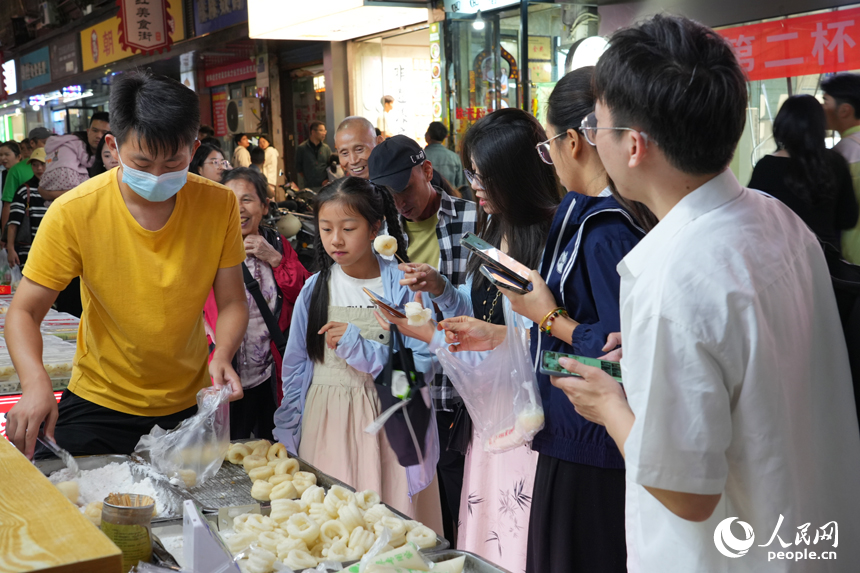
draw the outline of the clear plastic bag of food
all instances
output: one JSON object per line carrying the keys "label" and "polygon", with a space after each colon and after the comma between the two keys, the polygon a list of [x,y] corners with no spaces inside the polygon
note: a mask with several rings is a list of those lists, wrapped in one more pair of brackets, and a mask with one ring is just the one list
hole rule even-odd
{"label": "clear plastic bag of food", "polygon": [[231,393],[229,385],[218,389],[211,387],[199,391],[197,395],[198,412],[178,425],[174,430],[166,431],[156,425],[149,434],[142,436],[135,449],[135,453],[148,455],[152,466],[159,472],[170,478],[171,482],[182,487],[191,488],[201,484],[216,474],[223,462],[230,444],[229,407],[228,401]]}
{"label": "clear plastic bag of food", "polygon": [[531,441],[544,425],[544,414],[529,349],[528,332],[522,317],[510,310],[509,306],[505,304],[505,318],[507,326],[506,339],[498,347],[486,353],[481,361],[476,364],[451,352],[445,346],[437,351],[437,355],[447,375],[462,398],[472,419],[474,428],[478,432],[485,451],[499,453],[513,449]]}
{"label": "clear plastic bag of food", "polygon": [[11,278],[10,282],[12,290],[16,290],[22,281],[23,277],[21,269],[19,265],[14,265],[16,266],[11,267]]}

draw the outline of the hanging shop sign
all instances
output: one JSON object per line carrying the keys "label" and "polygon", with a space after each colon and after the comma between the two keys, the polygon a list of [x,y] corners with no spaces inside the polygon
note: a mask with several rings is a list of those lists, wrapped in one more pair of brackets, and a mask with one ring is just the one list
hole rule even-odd
{"label": "hanging shop sign", "polygon": [[119,7],[119,43],[125,49],[144,54],[161,53],[169,49],[172,43],[167,10],[168,0],[116,0]]}
{"label": "hanging shop sign", "polygon": [[429,34],[430,42],[429,46],[430,58],[430,70],[432,97],[432,113],[433,121],[442,121],[444,107],[442,103],[443,96],[442,81],[442,62],[441,58],[442,46],[442,28],[438,22],[430,24]]}
{"label": "hanging shop sign", "polygon": [[195,32],[198,36],[244,22],[248,20],[247,0],[195,0],[193,5]]}
{"label": "hanging shop sign", "polygon": [[71,35],[60,40],[54,43],[50,46],[50,62],[52,79],[56,80],[71,76],[78,75],[81,71],[80,54],[78,47],[78,43],[79,39],[77,35]]}
{"label": "hanging shop sign", "polygon": [[212,103],[213,123],[216,137],[223,137],[229,135],[227,124],[227,97],[226,88],[217,88],[212,91],[211,99]]}
{"label": "hanging shop sign", "polygon": [[48,83],[51,79],[51,72],[49,48],[46,46],[22,56],[19,62],[20,72],[21,88],[26,90],[32,88]]}
{"label": "hanging shop sign", "polygon": [[742,26],[721,29],[717,31],[730,42],[740,63],[750,80],[760,80],[852,70],[860,69],[860,8],[855,8]]}
{"label": "hanging shop sign", "polygon": [[[80,34],[82,66],[85,71],[129,57],[135,53],[131,50],[124,48],[120,43],[120,16],[115,16],[83,30]],[[171,0],[167,5],[167,25],[172,44],[185,39],[184,32],[184,20],[181,0]],[[161,2],[166,0],[140,0],[140,2]]]}
{"label": "hanging shop sign", "polygon": [[[5,101],[8,97],[8,93],[6,87],[5,66],[0,66],[0,101]],[[0,62],[3,62],[3,53],[0,49]]]}
{"label": "hanging shop sign", "polygon": [[[14,59],[11,59],[3,63],[2,68],[0,68],[0,78],[2,78],[2,85],[0,85],[0,99],[2,99],[16,93],[18,90],[17,84],[16,63]],[[0,60],[2,60],[2,52],[0,52]]]}
{"label": "hanging shop sign", "polygon": [[256,79],[257,75],[257,69],[254,59],[233,64],[210,69],[206,70],[204,77],[205,87],[211,87],[251,79]]}

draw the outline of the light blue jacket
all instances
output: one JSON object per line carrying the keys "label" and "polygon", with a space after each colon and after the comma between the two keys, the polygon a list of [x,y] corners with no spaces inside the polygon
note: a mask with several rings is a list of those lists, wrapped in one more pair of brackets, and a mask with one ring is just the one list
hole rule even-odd
{"label": "light blue jacket", "polygon": [[431,299],[439,308],[446,319],[461,316],[474,316],[473,307],[471,297],[471,293],[473,281],[473,276],[468,274],[465,283],[456,288],[443,274],[445,286],[442,294],[436,297],[431,295]]}
{"label": "light blue jacket", "polygon": [[[293,453],[297,453],[301,438],[302,416],[308,391],[313,379],[314,363],[308,356],[306,342],[309,309],[314,286],[319,276],[318,272],[307,280],[295,304],[288,342],[285,352],[282,370],[283,400],[274,417],[275,424],[274,437]],[[388,346],[361,337],[359,328],[350,323],[334,352],[356,370],[370,374],[374,378],[379,375],[388,361],[389,351]],[[420,491],[432,481],[439,455],[439,443],[435,415],[428,429],[425,468],[414,466],[407,468],[410,496]],[[414,294],[406,287],[399,284],[403,276],[396,263],[377,256],[379,261],[385,298],[402,308],[408,302],[413,300]],[[426,383],[431,385],[439,362],[423,342],[404,336],[405,345],[412,349],[416,369],[424,374]],[[425,306],[429,306],[429,297],[425,297]]]}

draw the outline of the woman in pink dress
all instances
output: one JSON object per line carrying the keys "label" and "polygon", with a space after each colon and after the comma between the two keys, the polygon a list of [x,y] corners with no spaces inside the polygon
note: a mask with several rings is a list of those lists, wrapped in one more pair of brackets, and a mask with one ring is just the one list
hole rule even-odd
{"label": "woman in pink dress", "polygon": [[[478,234],[481,238],[530,268],[538,267],[553,217],[562,196],[553,168],[539,159],[535,146],[547,139],[544,129],[533,117],[519,109],[510,108],[491,113],[477,122],[466,134],[462,155],[466,176],[479,202]],[[466,458],[457,537],[457,549],[474,552],[514,572],[525,571],[530,506],[538,455],[525,445],[503,453],[488,453],[483,450],[483,439],[475,433]],[[414,290],[427,291],[446,318],[459,317],[463,320],[486,322],[486,328],[497,332],[496,339],[504,339],[506,334],[504,310],[510,303],[479,271],[481,260],[474,256],[469,260],[467,283],[457,289],[429,265],[404,264],[405,277],[403,283]],[[425,329],[411,329],[404,325],[400,330],[431,342],[431,352],[445,345],[444,334]],[[461,352],[458,357],[473,363],[483,360],[486,354],[481,352]]]}

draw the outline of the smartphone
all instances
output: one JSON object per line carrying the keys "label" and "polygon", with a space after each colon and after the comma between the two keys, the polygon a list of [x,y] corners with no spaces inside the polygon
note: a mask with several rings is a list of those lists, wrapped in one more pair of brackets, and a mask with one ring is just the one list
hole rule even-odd
{"label": "smartphone", "polygon": [[572,358],[588,366],[597,367],[601,369],[608,374],[618,382],[622,384],[622,379],[620,363],[575,355],[548,351],[541,352],[540,373],[550,376],[580,376],[564,369],[559,363],[559,358]]}
{"label": "smartphone", "polygon": [[371,301],[378,307],[396,317],[402,319],[406,318],[405,311],[383,297],[366,288],[362,288],[363,292],[368,295]]}
{"label": "smartphone", "polygon": [[461,245],[468,249],[492,267],[502,271],[510,275],[513,280],[521,283],[521,287],[524,288],[529,284],[530,269],[478,237],[472,233],[468,233],[461,238]]}
{"label": "smartphone", "polygon": [[532,286],[530,282],[525,289],[521,284],[505,272],[492,268],[486,265],[481,265],[479,268],[480,272],[487,278],[490,283],[500,288],[504,288],[519,294],[527,294],[531,289]]}

